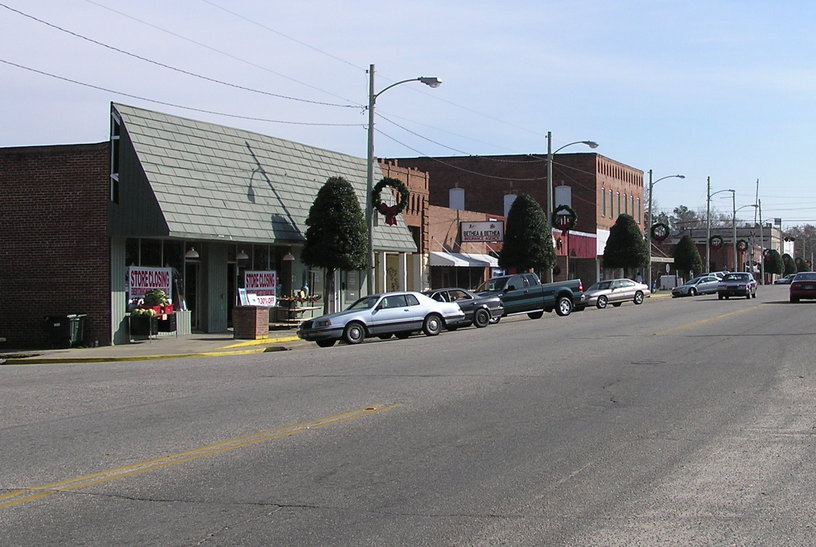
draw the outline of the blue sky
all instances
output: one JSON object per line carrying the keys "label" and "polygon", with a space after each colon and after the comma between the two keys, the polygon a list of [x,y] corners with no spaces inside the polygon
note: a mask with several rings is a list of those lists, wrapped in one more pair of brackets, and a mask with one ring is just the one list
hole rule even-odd
{"label": "blue sky", "polygon": [[[396,81],[421,76],[439,76],[445,83],[434,90],[415,82],[392,88],[377,99],[376,154],[381,157],[547,153],[546,133],[552,131],[554,148],[578,140],[598,141],[597,153],[653,174],[655,179],[680,172],[686,179],[665,179],[655,185],[654,202],[668,212],[678,205],[705,211],[707,177],[713,191],[734,188],[737,208],[755,203],[758,179],[763,219],[782,218],[784,227],[816,222],[816,164],[811,160],[816,111],[816,4],[806,1],[641,0],[437,1],[386,2],[360,1],[150,0],[0,0],[0,95],[3,104],[0,147],[102,141],[108,138],[108,104],[113,101],[246,129],[365,157],[369,64],[376,64],[376,91]],[[712,198],[712,208],[729,215],[733,204],[726,191]],[[742,220],[753,219],[754,208],[748,206],[737,213]]]}

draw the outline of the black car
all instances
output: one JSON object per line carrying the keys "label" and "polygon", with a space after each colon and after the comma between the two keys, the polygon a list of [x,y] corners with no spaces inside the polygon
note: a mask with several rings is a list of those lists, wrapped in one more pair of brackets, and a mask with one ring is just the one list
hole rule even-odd
{"label": "black car", "polygon": [[494,294],[479,295],[462,288],[443,288],[425,291],[424,294],[437,301],[458,303],[465,315],[464,319],[454,324],[448,324],[446,329],[451,330],[461,327],[473,325],[478,328],[482,328],[493,322],[498,322],[502,316],[504,311],[503,305],[500,297]]}

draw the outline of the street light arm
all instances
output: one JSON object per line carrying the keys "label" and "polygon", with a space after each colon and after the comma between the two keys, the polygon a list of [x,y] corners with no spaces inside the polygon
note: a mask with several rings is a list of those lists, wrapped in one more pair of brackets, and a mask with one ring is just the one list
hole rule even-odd
{"label": "street light arm", "polygon": [[375,101],[382,93],[398,85],[410,82],[418,81],[433,88],[439,87],[442,83],[442,80],[436,77],[417,77],[396,82],[384,88],[378,92],[372,95],[372,97]]}
{"label": "street light arm", "polygon": [[593,141],[585,140],[575,141],[564,145],[555,150],[552,154],[556,154],[561,150],[570,146],[577,144],[583,144],[588,146],[593,149],[597,148],[599,146],[597,142]]}

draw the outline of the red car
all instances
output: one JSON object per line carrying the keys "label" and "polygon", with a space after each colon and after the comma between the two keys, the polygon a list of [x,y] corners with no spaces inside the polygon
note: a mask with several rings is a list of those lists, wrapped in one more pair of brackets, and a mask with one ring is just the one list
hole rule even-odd
{"label": "red car", "polygon": [[801,299],[816,299],[816,272],[798,272],[790,283],[790,302],[797,302]]}

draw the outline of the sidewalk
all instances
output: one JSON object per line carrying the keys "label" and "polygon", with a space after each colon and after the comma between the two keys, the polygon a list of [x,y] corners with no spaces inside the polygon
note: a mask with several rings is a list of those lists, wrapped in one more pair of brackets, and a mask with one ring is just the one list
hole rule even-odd
{"label": "sidewalk", "polygon": [[12,350],[0,349],[0,365],[48,364],[53,363],[82,363],[149,360],[191,357],[206,357],[250,354],[286,350],[296,343],[306,343],[298,340],[294,328],[285,330],[271,330],[268,338],[253,340],[234,339],[232,332],[211,334],[199,333],[178,336],[172,335],[137,340],[127,344],[111,346],[32,350]]}
{"label": "sidewalk", "polygon": [[[234,339],[232,332],[217,333],[213,334],[199,333],[178,336],[170,335],[138,340],[123,345],[58,349],[18,350],[6,349],[0,346],[0,365],[52,364],[57,363],[86,363],[151,360],[196,357],[208,357],[251,354],[275,351],[284,351],[298,345],[311,345],[311,343],[299,340],[296,335],[296,329],[270,329],[268,338],[253,340]],[[652,294],[650,299],[667,297],[671,297],[671,291],[662,290]]]}

